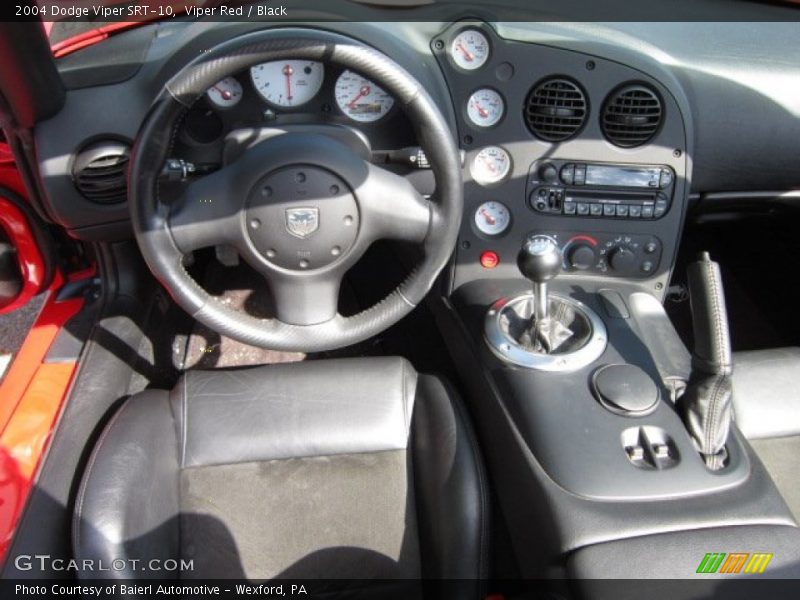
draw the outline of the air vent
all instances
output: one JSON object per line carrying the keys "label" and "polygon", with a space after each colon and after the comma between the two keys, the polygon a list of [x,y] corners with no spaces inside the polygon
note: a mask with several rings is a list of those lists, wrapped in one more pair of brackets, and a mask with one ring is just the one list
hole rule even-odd
{"label": "air vent", "polygon": [[126,144],[115,141],[102,141],[91,145],[82,150],[76,158],[73,168],[73,179],[76,187],[84,197],[96,203],[107,204],[119,203],[125,201],[127,193],[127,173],[130,153],[130,149]]}
{"label": "air vent", "polygon": [[610,142],[620,147],[629,148],[640,146],[652,139],[659,129],[662,118],[662,106],[658,95],[650,88],[637,84],[635,85],[626,85],[612,92],[606,99],[602,110],[601,125],[604,134]]}
{"label": "air vent", "polygon": [[569,80],[561,78],[551,78],[540,82],[531,90],[526,101],[524,116],[528,127],[533,134],[543,140],[553,142],[565,141],[578,133],[584,125],[588,114],[588,104],[583,90],[576,84]]}

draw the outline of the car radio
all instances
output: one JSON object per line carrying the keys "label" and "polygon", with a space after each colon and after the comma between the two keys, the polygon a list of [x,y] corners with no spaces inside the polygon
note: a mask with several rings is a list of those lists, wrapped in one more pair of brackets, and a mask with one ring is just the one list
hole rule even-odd
{"label": "car radio", "polygon": [[602,218],[641,219],[658,219],[667,213],[671,205],[674,187],[674,173],[670,167],[658,165],[633,165],[602,163],[587,163],[565,160],[534,161],[529,170],[526,193],[529,205],[533,210],[541,213]]}

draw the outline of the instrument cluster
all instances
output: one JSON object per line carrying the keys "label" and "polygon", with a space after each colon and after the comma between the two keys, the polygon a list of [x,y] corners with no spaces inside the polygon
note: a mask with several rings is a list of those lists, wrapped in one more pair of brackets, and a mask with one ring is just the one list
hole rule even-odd
{"label": "instrument cluster", "polygon": [[[236,107],[250,90],[274,112],[305,108],[320,97],[327,75],[325,65],[319,62],[302,60],[284,60],[258,64],[249,69],[247,81],[244,85],[241,77],[228,77],[213,85],[206,93],[207,101],[215,108],[224,110]],[[322,107],[330,111],[334,106],[339,115],[358,123],[372,123],[382,120],[390,114],[394,105],[394,98],[372,81],[350,70],[345,70],[332,73],[333,84],[331,92],[333,102],[327,103],[327,98],[323,99]]]}

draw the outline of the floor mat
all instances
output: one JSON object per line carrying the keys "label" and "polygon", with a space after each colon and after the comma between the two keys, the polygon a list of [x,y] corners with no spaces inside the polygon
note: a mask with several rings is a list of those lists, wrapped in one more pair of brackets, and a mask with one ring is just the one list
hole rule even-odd
{"label": "floor mat", "polygon": [[800,436],[788,436],[788,437],[751,440],[750,443],[758,456],[764,464],[796,520],[800,523]]}
{"label": "floor mat", "polygon": [[[256,365],[301,361],[305,359],[305,353],[285,352],[260,348],[243,343],[215,332],[201,323],[197,321],[187,341],[182,364],[178,365],[181,369],[198,368],[204,369]],[[215,261],[211,261],[206,269],[203,286],[223,304],[237,310],[259,318],[268,318],[272,313],[271,302],[265,285],[252,270],[243,265],[238,267],[226,267]]]}

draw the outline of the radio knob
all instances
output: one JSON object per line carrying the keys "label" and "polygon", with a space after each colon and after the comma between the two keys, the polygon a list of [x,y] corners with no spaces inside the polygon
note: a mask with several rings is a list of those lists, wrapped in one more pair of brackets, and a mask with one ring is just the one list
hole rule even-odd
{"label": "radio knob", "polygon": [[621,246],[613,249],[609,255],[609,264],[614,271],[629,271],[634,267],[636,259],[635,253],[627,247]]}
{"label": "radio knob", "polygon": [[554,165],[550,163],[544,163],[538,168],[538,173],[540,180],[549,183],[554,183],[558,182],[558,171]]}
{"label": "radio knob", "polygon": [[588,270],[595,266],[596,262],[596,254],[594,249],[589,243],[583,242],[577,242],[569,248],[567,255],[567,259],[569,267],[575,270]]}

